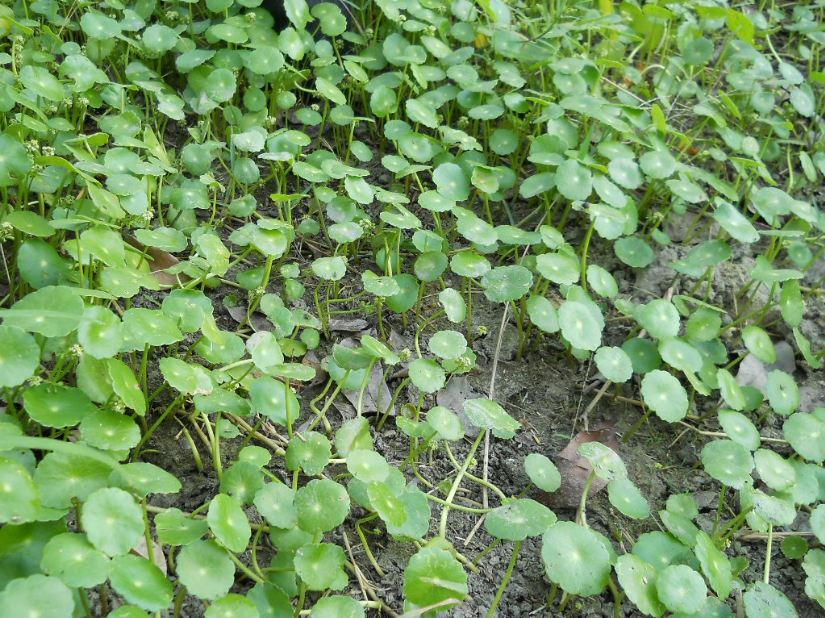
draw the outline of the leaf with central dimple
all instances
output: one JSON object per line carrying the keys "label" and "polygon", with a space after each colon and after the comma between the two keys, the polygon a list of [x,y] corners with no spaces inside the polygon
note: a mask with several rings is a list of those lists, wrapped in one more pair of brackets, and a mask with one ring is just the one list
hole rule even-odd
{"label": "leaf with central dimple", "polygon": [[210,529],[220,543],[232,552],[239,553],[245,550],[249,541],[251,534],[250,524],[241,506],[230,496],[223,494],[218,494],[212,500],[208,509],[207,518]]}
{"label": "leaf with central dimple", "polygon": [[671,423],[679,421],[688,413],[688,400],[686,391],[677,378],[667,372],[660,370],[654,370],[644,375],[642,381],[641,392],[645,404],[655,412],[661,419]]}
{"label": "leaf with central dimple", "polygon": [[640,558],[632,554],[624,554],[617,559],[615,568],[619,582],[623,591],[643,614],[657,618],[663,614],[665,610],[656,593],[656,578],[657,572],[655,568]]}
{"label": "leaf with central dimple", "polygon": [[571,285],[577,282],[580,276],[580,264],[578,259],[574,255],[558,252],[560,253],[547,253],[537,256],[536,261],[536,269],[542,277],[557,284]]}
{"label": "leaf with central dimple", "polygon": [[596,350],[601,344],[601,336],[604,325],[604,320],[598,307],[594,304],[590,305],[577,301],[566,300],[560,307],[558,311],[559,320],[562,336],[575,348],[586,350]]}
{"label": "leaf with central dimple", "polygon": [[108,577],[110,569],[110,559],[104,554],[94,548],[82,534],[70,533],[64,533],[51,538],[44,548],[40,567],[47,573],[59,578],[70,587],[79,587],[90,588],[105,582]]}
{"label": "leaf with central dimple", "polygon": [[74,426],[86,416],[97,411],[96,407],[80,389],[53,384],[44,383],[26,390],[23,394],[24,407],[28,415],[36,422],[47,427],[60,428]]}
{"label": "leaf with central dimple", "polygon": [[409,375],[412,382],[417,388],[426,393],[434,393],[443,387],[446,379],[444,370],[434,360],[419,358],[409,364]]}
{"label": "leaf with central dimple", "polygon": [[26,468],[18,462],[0,457],[0,522],[17,524],[29,521],[34,521],[37,517],[39,510],[40,502],[38,489]]}
{"label": "leaf with central dimple", "polygon": [[450,553],[442,549],[434,547],[424,547],[415,554],[409,561],[404,573],[404,594],[408,601],[418,606],[430,606],[451,600],[456,603],[439,605],[439,610],[444,610],[463,600],[468,595],[467,575],[462,566]]}
{"label": "leaf with central dimple", "polygon": [[519,499],[515,501],[493,509],[485,519],[485,528],[490,535],[500,539],[516,541],[523,540],[528,537],[540,535],[556,522],[556,516],[552,511],[543,505],[531,499]]}
{"label": "leaf with central dimple", "polygon": [[40,574],[10,580],[0,594],[0,616],[17,617],[52,618],[68,618],[74,615],[75,603],[73,593],[60,579]]}
{"label": "leaf with central dimple", "polygon": [[50,337],[58,337],[68,335],[77,328],[83,315],[84,307],[82,298],[70,288],[65,286],[47,286],[30,293],[12,305],[10,309],[1,310],[0,315],[4,320],[4,325],[8,327],[15,326],[24,330]]}
{"label": "leaf with central dimple", "polygon": [[556,172],[556,186],[559,192],[566,198],[573,201],[582,201],[587,199],[592,191],[592,176],[589,170],[578,162],[572,159],[568,159],[559,165]]}
{"label": "leaf with central dimple", "polygon": [[313,607],[310,614],[310,618],[364,618],[365,612],[360,603],[352,597],[339,595],[333,595],[320,599]]}
{"label": "leaf with central dimple", "polygon": [[6,325],[0,325],[0,387],[13,387],[21,384],[32,375],[39,365],[40,349],[33,337],[20,328]]}
{"label": "leaf with central dimple", "polygon": [[548,529],[543,537],[541,554],[548,578],[568,593],[582,596],[600,594],[607,586],[611,569],[610,556],[602,536],[592,530],[568,521],[560,521]]}
{"label": "leaf with central dimple", "polygon": [[181,582],[186,588],[189,593],[201,599],[210,600],[218,598],[226,594],[234,582],[235,566],[224,550],[212,541],[197,540],[182,548],[176,558],[176,572]]}
{"label": "leaf with central dimple", "polygon": [[465,200],[469,197],[470,185],[468,180],[462,168],[456,164],[452,163],[441,163],[433,172],[432,177],[439,194],[448,200],[459,201]]}
{"label": "leaf with central dimple", "polygon": [[750,474],[754,467],[754,462],[750,451],[741,445],[730,440],[723,439],[711,441],[702,448],[701,458],[705,471],[713,478],[727,486],[740,490],[750,479]]}
{"label": "leaf with central dimple", "polygon": [[538,453],[531,453],[524,459],[524,467],[526,472],[532,483],[545,492],[552,492],[557,490],[561,484],[561,476],[559,471],[555,464],[547,457]]}
{"label": "leaf with central dimple", "polygon": [[297,419],[299,412],[299,403],[295,394],[285,383],[270,377],[266,376],[256,379],[250,388],[250,398],[254,411],[265,416],[274,422],[284,426],[288,424],[288,419],[293,420]]}
{"label": "leaf with central dimple", "polygon": [[117,556],[112,562],[112,570],[110,577],[112,588],[128,602],[138,606],[145,610],[152,612],[157,612],[168,607],[172,600],[173,589],[172,584],[165,576],[158,566],[143,558],[135,555]]}
{"label": "leaf with central dimple", "polygon": [[295,571],[309,590],[321,591],[327,589],[340,590],[346,586],[348,579],[347,575],[343,568],[346,560],[344,550],[338,545],[327,543],[310,544],[302,546],[296,553],[294,559]]}
{"label": "leaf with central dimple", "polygon": [[269,524],[277,528],[289,529],[295,526],[297,522],[296,510],[294,506],[294,499],[295,493],[290,487],[278,482],[272,482],[265,485],[257,491],[253,501],[256,508]]}
{"label": "leaf with central dimple", "polygon": [[390,466],[384,457],[373,450],[356,449],[349,452],[347,459],[347,470],[356,478],[367,483],[384,481],[389,474]]}
{"label": "leaf with central dimple", "polygon": [[798,618],[798,614],[791,601],[783,593],[767,583],[758,582],[751,585],[743,595],[745,611],[748,618]]}
{"label": "leaf with central dimple", "polygon": [[322,434],[315,432],[308,432],[303,435],[296,435],[291,438],[287,447],[285,459],[288,469],[292,471],[301,470],[308,475],[313,476],[321,473],[329,461],[331,454],[331,445],[328,439]]}
{"label": "leaf with central dimple", "polygon": [[304,530],[311,533],[322,533],[334,529],[342,523],[348,514],[350,506],[350,500],[346,490],[343,486],[329,479],[319,479],[311,481],[297,491],[294,500],[299,526]]}
{"label": "leaf with central dimple", "polygon": [[501,303],[520,299],[529,291],[533,281],[532,273],[522,265],[508,265],[506,266],[499,266],[487,272],[482,276],[481,283],[488,300]]}
{"label": "leaf with central dimple", "polygon": [[443,330],[435,333],[429,340],[428,345],[431,352],[440,358],[445,359],[455,359],[460,357],[467,350],[467,342],[465,338],[461,333],[451,330]]}
{"label": "leaf with central dimple", "polygon": [[494,435],[499,438],[508,439],[512,438],[517,430],[521,427],[520,423],[507,413],[501,405],[490,399],[466,399],[463,407],[466,417],[475,427],[492,430]]}
{"label": "leaf with central dimple", "polygon": [[144,534],[143,515],[141,509],[130,494],[118,488],[110,487],[97,490],[88,497],[82,509],[81,522],[91,543],[98,549],[110,555],[124,554],[137,545]]}

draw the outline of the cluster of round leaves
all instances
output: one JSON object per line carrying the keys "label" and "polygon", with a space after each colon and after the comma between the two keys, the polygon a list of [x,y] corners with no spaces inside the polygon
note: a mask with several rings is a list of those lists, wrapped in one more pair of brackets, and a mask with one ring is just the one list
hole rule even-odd
{"label": "cluster of round leaves", "polygon": [[[717,419],[728,439],[711,441],[701,453],[708,474],[740,492],[752,528],[791,523],[799,506],[818,502],[817,475],[825,455],[825,411],[803,412],[792,375],[769,372],[765,393],[738,384],[728,368],[721,309],[680,297],[637,305],[620,295],[612,273],[587,259],[591,234],[611,244],[617,259],[631,268],[647,268],[657,257],[653,246],[671,244],[663,216],[645,221],[652,196],[678,215],[700,207],[727,236],[700,243],[669,267],[690,279],[701,278],[733,257],[732,241],[755,246],[768,229],[784,253],[758,256],[752,278],[777,290],[781,315],[810,367],[822,367],[800,328],[804,309],[799,281],[813,256],[803,237],[824,229],[821,211],[777,186],[767,163],[778,160],[791,126],[816,118],[817,82],[778,56],[766,58],[755,44],[756,33],[770,33],[775,17],[717,7],[640,9],[625,3],[611,35],[592,52],[599,62],[521,35],[517,13],[504,3],[379,3],[385,22],[380,32],[347,32],[347,19],[336,4],[286,1],[287,27],[277,34],[259,0],[213,0],[155,10],[153,2],[64,15],[49,2],[0,7],[0,35],[18,37],[3,58],[0,111],[14,119],[0,136],[0,188],[10,207],[1,220],[3,238],[15,239],[14,272],[26,294],[0,313],[0,387],[14,393],[27,420],[56,434],[74,432],[77,449],[57,448],[37,462],[29,448],[3,450],[1,520],[12,548],[38,536],[32,561],[45,572],[15,579],[0,594],[0,607],[38,606],[48,595],[68,614],[75,601],[69,589],[106,582],[133,605],[155,612],[171,602],[171,587],[154,559],[130,553],[146,532],[136,497],[176,491],[178,481],[146,463],[116,464],[142,445],[140,427],[152,401],[136,357],[170,346],[157,365],[165,382],[200,414],[257,415],[291,428],[301,409],[293,382],[312,380],[315,371],[296,361],[318,344],[326,319],[291,305],[305,293],[298,264],[285,263],[297,239],[329,248],[306,272],[336,288],[367,248],[378,271],[360,269],[361,286],[378,307],[405,314],[437,283],[440,307],[455,326],[467,321],[475,287],[493,303],[513,303],[514,313],[545,335],[557,333],[578,359],[591,356],[605,380],[623,384],[640,375],[642,402],[666,422],[680,421],[692,405],[684,380],[701,396],[719,392],[726,406]],[[179,548],[176,572],[191,593],[211,602],[210,615],[255,614],[255,607],[288,606],[299,579],[309,590],[338,590],[346,584],[343,549],[318,537],[342,523],[352,502],[376,514],[394,536],[423,540],[430,519],[427,498],[374,450],[361,416],[335,434],[335,453],[347,460],[348,487],[322,477],[334,450],[329,437],[312,431],[292,437],[284,455],[287,469],[317,478],[297,489],[275,482],[264,472],[269,456],[248,448],[226,472],[203,520],[169,509],[154,520],[160,542]],[[562,521],[537,502],[521,497],[498,507],[485,518],[489,534],[514,541],[543,533],[548,576],[572,594],[601,593],[612,563],[628,596],[648,614],[703,612],[699,570],[690,562],[666,565],[653,586],[648,564],[624,563],[596,531]],[[433,406],[423,420],[397,419],[406,434],[432,441],[462,439],[465,421],[500,438],[512,438],[519,424],[492,399],[470,399],[461,412]],[[447,547],[433,542],[416,553],[405,574],[405,593],[412,609],[467,596],[466,575]],[[419,392],[434,395],[452,375],[472,369],[476,358],[459,329],[432,333],[407,370]],[[245,510],[253,505],[264,518],[277,549],[278,585],[257,585],[247,598],[227,593],[236,573],[232,555],[246,550],[252,533]],[[375,369],[401,360],[381,342],[365,336],[355,350],[338,345],[323,366],[344,392],[363,392]],[[617,511],[644,518],[650,509],[613,452],[592,444],[583,450]],[[220,327],[206,289],[223,279],[249,293],[267,328],[247,338]],[[514,194],[544,210],[560,202],[591,228],[582,248],[568,243],[563,224],[517,225],[509,209]],[[697,160],[680,155],[687,141],[658,103],[640,109],[637,91],[644,99],[688,103],[716,144]],[[785,457],[763,445],[751,418],[765,399],[784,420],[783,436],[799,457]],[[722,27],[731,33],[720,61],[731,94],[710,95],[701,81]],[[374,148],[353,136],[359,114],[380,120],[381,164],[392,180],[373,184]],[[610,303],[644,332],[619,346],[605,346],[602,336]],[[632,48],[654,51],[670,35],[677,51],[649,73],[623,61]],[[768,365],[777,359],[770,334],[752,324],[740,332],[746,351]],[[744,594],[745,609],[754,616],[789,604],[769,585],[755,585]],[[800,55],[823,43],[812,11],[799,6],[789,29],[801,35]],[[800,188],[825,175],[825,153],[798,150]],[[532,481],[547,492],[558,487],[555,467],[533,456],[524,463]],[[362,615],[359,604],[333,594],[318,602],[311,615]],[[712,553],[668,505],[668,531],[687,547]],[[279,215],[263,214],[254,191],[273,178],[284,192],[271,195]],[[822,598],[820,554],[808,553],[805,565],[811,597]],[[171,147],[161,138],[166,121],[189,123],[187,143]],[[83,534],[59,526],[76,500],[82,503]],[[171,285],[157,309],[130,300]],[[263,293],[275,263],[285,294]],[[4,440],[24,439],[17,424],[2,422]],[[707,572],[698,550],[701,570],[721,600],[725,587]],[[750,174],[749,182],[732,184],[720,169]],[[508,212],[510,225],[495,225],[490,206]],[[567,17],[600,18],[594,8],[581,7]],[[244,222],[225,235],[219,226],[227,216]],[[300,105],[296,92],[310,93],[321,105]],[[191,336],[198,340],[185,357],[174,353]],[[88,573],[66,568],[68,558],[89,564]],[[537,63],[547,67],[540,84],[532,78]],[[575,559],[583,550],[595,557],[586,565]]]}

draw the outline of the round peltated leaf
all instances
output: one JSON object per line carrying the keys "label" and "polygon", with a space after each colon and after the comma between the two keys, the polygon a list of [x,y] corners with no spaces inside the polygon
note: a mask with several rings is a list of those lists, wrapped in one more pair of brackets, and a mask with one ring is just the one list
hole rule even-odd
{"label": "round peltated leaf", "polygon": [[637,188],[641,185],[643,180],[642,175],[635,161],[629,158],[618,157],[611,160],[608,166],[609,174],[612,180],[622,187],[633,190]]}
{"label": "round peltated leaf", "polygon": [[571,159],[567,159],[558,166],[556,173],[556,186],[560,194],[569,200],[578,201],[582,201],[587,199],[592,191],[592,176],[589,170],[577,161]]}
{"label": "round peltated leaf", "polygon": [[[442,549],[434,547],[424,547],[411,557],[404,572],[404,594],[408,601],[422,607],[438,604],[453,599],[457,603],[462,601],[468,595],[467,575],[462,566],[450,553]],[[438,608],[444,610],[451,606],[444,604]]]}
{"label": "round peltated leaf", "polygon": [[513,418],[496,402],[490,399],[466,399],[463,408],[467,419],[475,426],[481,429],[490,429],[496,437],[507,439],[512,438],[520,427],[520,423]]}
{"label": "round peltated leaf", "polygon": [[426,393],[435,393],[444,386],[446,379],[445,373],[441,366],[433,360],[428,359],[419,358],[409,364],[409,375],[413,384],[422,391]]}
{"label": "round peltated leaf", "polygon": [[756,326],[751,325],[746,327],[742,331],[742,338],[748,350],[757,358],[763,362],[769,364],[776,362],[776,350],[767,332]]}
{"label": "round peltated leaf", "polygon": [[753,451],[759,447],[761,442],[758,430],[752,422],[744,415],[738,412],[730,410],[720,410],[718,416],[719,424],[729,439],[740,444],[749,450]]}
{"label": "round peltated leaf", "polygon": [[768,487],[777,491],[783,491],[788,489],[796,482],[797,478],[795,470],[792,464],[773,450],[759,448],[753,455],[755,467],[761,479]]}
{"label": "round peltated leaf", "polygon": [[289,422],[297,419],[300,408],[296,395],[286,383],[267,376],[254,380],[249,392],[252,405],[254,411],[265,416],[274,422],[284,426]]}
{"label": "round peltated leaf", "polygon": [[466,317],[466,305],[464,299],[458,291],[452,288],[446,288],[439,293],[439,301],[444,310],[447,317],[452,323],[460,323],[464,321]]}
{"label": "round peltated leaf", "polygon": [[643,614],[657,618],[665,612],[665,608],[659,599],[656,590],[656,583],[657,571],[653,566],[633,554],[624,554],[617,559],[615,566],[617,576],[622,589],[628,597]]}
{"label": "round peltated leaf", "polygon": [[633,369],[631,360],[624,350],[618,347],[601,347],[595,352],[594,359],[598,370],[610,381],[616,383],[623,383],[630,379],[632,375]]}
{"label": "round peltated leaf", "polygon": [[433,354],[443,359],[455,359],[460,357],[467,350],[467,342],[465,338],[461,333],[451,330],[443,330],[435,333],[430,339],[428,343],[428,347]]}
{"label": "round peltated leaf", "polygon": [[531,453],[525,458],[524,463],[525,471],[533,484],[543,491],[548,492],[555,492],[561,485],[561,476],[559,471],[555,464],[547,457],[538,453]]}
{"label": "round peltated leaf", "polygon": [[596,476],[604,480],[623,479],[627,477],[627,470],[625,464],[614,450],[599,442],[593,441],[581,444],[577,449],[577,453],[588,461],[592,467]]}
{"label": "round peltated leaf", "polygon": [[469,197],[470,185],[468,180],[462,168],[456,164],[452,163],[441,163],[433,172],[433,182],[435,183],[438,193],[448,200],[457,201],[461,201],[465,200]]}
{"label": "round peltated leaf", "polygon": [[305,474],[313,476],[321,473],[329,461],[331,454],[331,444],[325,435],[315,432],[308,432],[302,435],[297,434],[290,439],[285,458],[288,470],[302,470]]}
{"label": "round peltated leaf", "polygon": [[120,319],[111,311],[103,307],[93,306],[86,309],[78,329],[78,341],[83,347],[84,352],[98,359],[108,358],[116,355],[120,350],[122,339]]}
{"label": "round peltated leaf", "polygon": [[349,497],[345,488],[336,482],[326,479],[317,479],[311,481],[297,491],[294,500],[299,526],[304,530],[311,533],[322,533],[333,529],[342,523],[346,517],[350,506]]}
{"label": "round peltated leaf", "polygon": [[701,609],[707,599],[707,588],[703,579],[698,573],[688,566],[684,565],[670,565],[659,574],[655,584],[659,598],[671,612],[682,612],[686,614],[693,614]]}
{"label": "round peltated leaf", "polygon": [[743,596],[745,611],[748,618],[797,618],[798,614],[791,601],[781,592],[769,584],[762,582],[756,582],[747,589]]}
{"label": "round peltated leaf", "polygon": [[96,407],[81,389],[48,383],[44,383],[28,389],[23,394],[24,407],[28,415],[39,424],[48,427],[60,428],[74,426],[88,415],[97,411]]}
{"label": "round peltated leaf", "polygon": [[610,502],[615,508],[628,517],[635,519],[646,519],[650,514],[650,507],[648,502],[634,483],[628,479],[614,479],[608,483],[608,494]]}
{"label": "round peltated leaf", "polygon": [[456,441],[461,439],[464,435],[464,428],[461,420],[459,416],[450,410],[442,406],[436,406],[427,411],[427,422],[437,433],[439,438],[449,441]]}
{"label": "round peltated leaf", "polygon": [[272,482],[265,485],[257,491],[253,501],[256,508],[269,524],[277,528],[289,529],[295,526],[297,521],[296,511],[293,503],[295,492],[289,487],[281,483]]}
{"label": "round peltated leaf", "polygon": [[30,293],[12,305],[10,311],[4,315],[4,326],[8,327],[15,326],[28,331],[50,337],[58,337],[67,335],[75,330],[80,323],[84,309],[83,299],[70,288],[65,286],[47,286]]}
{"label": "round peltated leaf", "polygon": [[114,410],[103,409],[95,411],[84,418],[80,423],[80,432],[84,441],[90,445],[105,450],[124,451],[132,448],[138,444],[141,435],[140,428],[132,418]]}
{"label": "round peltated leaf", "polygon": [[20,328],[6,325],[0,325],[0,387],[13,387],[21,384],[32,375],[39,365],[40,355],[40,349],[33,337]]}
{"label": "round peltated leaf", "polygon": [[715,479],[726,485],[735,489],[741,489],[749,479],[754,466],[754,462],[750,452],[743,446],[730,440],[714,440],[703,447],[701,454],[701,459],[706,472]]}
{"label": "round peltated leaf", "polygon": [[595,264],[592,264],[587,267],[586,273],[587,281],[591,289],[597,294],[605,298],[614,298],[619,293],[618,285],[612,274],[602,267]]}
{"label": "round peltated leaf", "polygon": [[655,150],[644,153],[639,160],[639,164],[643,172],[648,176],[655,179],[665,179],[670,177],[676,170],[677,165],[676,161],[670,153],[664,150]]}
{"label": "round peltated leaf", "polygon": [[580,262],[575,256],[567,253],[545,253],[536,257],[536,268],[540,275],[546,279],[560,285],[570,285],[577,282],[580,276]]}
{"label": "round peltated leaf", "polygon": [[69,618],[74,615],[75,602],[72,591],[59,578],[39,574],[13,579],[7,583],[0,595],[0,616],[31,616],[39,618]]}
{"label": "round peltated leaf", "polygon": [[17,524],[37,519],[40,503],[38,488],[33,481],[27,469],[19,463],[10,459],[0,458],[0,522]]}
{"label": "round peltated leaf", "polygon": [[259,618],[260,614],[254,602],[250,599],[238,594],[229,594],[216,600],[206,609],[205,618]]}
{"label": "round peltated leaf", "polygon": [[109,575],[110,567],[110,559],[104,554],[94,548],[82,534],[64,533],[51,538],[43,549],[43,555],[41,561],[41,567],[46,573],[58,577],[68,586],[90,588],[106,581]]}
{"label": "round peltated leaf", "polygon": [[592,530],[568,521],[559,521],[548,529],[543,537],[541,554],[549,580],[559,585],[565,592],[582,596],[600,594],[607,586],[611,569],[610,555],[602,537]]}
{"label": "round peltated leaf", "polygon": [[653,249],[642,239],[634,236],[630,236],[621,238],[614,243],[614,251],[617,257],[624,263],[634,268],[643,268],[651,264],[655,256]]}
{"label": "round peltated leaf", "polygon": [[365,613],[363,607],[358,601],[351,597],[339,595],[332,595],[321,599],[313,606],[310,614],[310,618],[365,618]]}
{"label": "round peltated leaf", "polygon": [[207,519],[210,529],[220,543],[229,550],[238,553],[245,550],[251,535],[250,525],[246,515],[237,501],[225,494],[218,494],[211,500],[207,515]]}
{"label": "round peltated leaf", "polygon": [[772,408],[779,414],[784,416],[788,416],[798,408],[800,403],[800,397],[799,390],[792,376],[780,370],[772,370],[768,375],[766,388],[769,401]]}
{"label": "round peltated leaf", "polygon": [[328,589],[339,590],[345,587],[348,579],[343,567],[346,560],[344,551],[340,546],[329,543],[310,543],[297,550],[294,560],[295,571],[309,590],[324,590]]}
{"label": "round peltated leaf", "polygon": [[556,522],[556,516],[551,510],[534,500],[522,498],[496,508],[487,514],[485,521],[485,528],[490,535],[496,538],[515,541],[523,540],[531,536],[537,536],[543,533]]}
{"label": "round peltated leaf", "polygon": [[345,275],[347,262],[345,258],[341,256],[333,256],[315,259],[310,266],[315,275],[322,279],[332,281],[340,280]]}
{"label": "round peltated leaf", "polygon": [[205,520],[188,517],[178,508],[170,508],[156,515],[154,519],[155,529],[161,543],[172,545],[187,545],[203,536],[208,528],[208,524]]}
{"label": "round peltated leaf", "polygon": [[805,458],[818,463],[825,460],[825,422],[813,414],[805,413],[793,413],[785,422],[783,426],[783,434],[794,450]]}
{"label": "round peltated leaf", "polygon": [[215,599],[225,595],[229,590],[234,582],[235,566],[224,550],[213,541],[197,540],[181,548],[176,557],[176,572],[182,584],[186,586],[188,592],[196,597],[208,600]]}
{"label": "round peltated leaf", "polygon": [[571,300],[567,300],[559,307],[558,314],[562,336],[575,348],[583,350],[595,350],[601,345],[601,336],[604,326],[604,319],[599,309],[594,304]]}
{"label": "round peltated leaf", "polygon": [[654,411],[661,419],[671,423],[679,421],[688,413],[688,399],[686,391],[677,378],[667,372],[660,370],[653,370],[646,374],[642,380],[641,390],[643,399],[646,405]]}
{"label": "round peltated leaf", "polygon": [[550,300],[542,296],[533,295],[529,297],[525,304],[528,315],[532,323],[543,332],[550,333],[558,332],[559,328],[558,314],[555,307]]}
{"label": "round peltated leaf", "polygon": [[173,589],[172,584],[158,567],[147,559],[134,555],[124,555],[113,558],[110,576],[111,587],[128,602],[151,612],[156,612],[168,607],[172,601]]}
{"label": "round peltated leaf", "polygon": [[375,451],[371,450],[356,449],[349,452],[347,459],[347,470],[357,479],[366,483],[381,482],[385,480],[390,472],[390,466],[384,457]]}
{"label": "round peltated leaf", "polygon": [[118,488],[108,487],[100,489],[89,495],[84,504],[81,515],[81,522],[88,538],[95,548],[112,556],[126,553],[139,543],[144,534],[143,515],[141,509],[130,494]]}
{"label": "round peltated leaf", "polygon": [[481,282],[486,298],[493,302],[506,302],[521,299],[529,290],[533,281],[532,273],[522,265],[509,265],[494,268],[482,276]]}

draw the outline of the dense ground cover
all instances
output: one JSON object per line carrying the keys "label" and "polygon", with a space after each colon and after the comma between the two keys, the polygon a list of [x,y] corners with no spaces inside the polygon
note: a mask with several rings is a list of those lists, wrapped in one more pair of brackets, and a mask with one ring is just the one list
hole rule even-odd
{"label": "dense ground cover", "polygon": [[825,299],[823,2],[799,3],[375,0],[361,6],[288,0],[285,27],[277,28],[259,0],[16,1],[0,13],[0,616],[353,617],[368,615],[781,617],[819,615],[825,601],[825,378],[822,371]]}

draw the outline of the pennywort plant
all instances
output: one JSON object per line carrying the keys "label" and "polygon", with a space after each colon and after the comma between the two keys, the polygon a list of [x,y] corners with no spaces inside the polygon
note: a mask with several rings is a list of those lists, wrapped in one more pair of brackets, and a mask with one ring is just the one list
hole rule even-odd
{"label": "pennywort plant", "polygon": [[[618,617],[628,603],[648,616],[795,616],[798,611],[775,577],[776,548],[804,572],[804,595],[825,608],[824,410],[803,397],[802,379],[822,368],[821,330],[810,318],[821,306],[825,227],[820,188],[825,171],[823,139],[823,2],[789,3],[558,1],[374,0],[360,4],[283,0],[281,24],[261,0],[59,2],[18,0],[0,7],[0,533],[0,616],[293,616],[438,615],[468,600],[480,560],[503,544],[511,557],[484,612],[497,616],[524,548],[540,547],[551,611],[570,612],[572,598],[604,595]],[[547,504],[571,479],[546,452],[523,453],[524,486],[506,492],[490,473],[490,451],[522,431],[521,418],[495,390],[503,334],[514,325],[514,361],[553,353],[597,372],[600,386],[588,412],[603,398],[630,403],[639,414],[619,419],[628,449],[644,427],[669,440],[688,434],[700,441],[699,464],[719,494],[712,525],[701,519],[694,495],[678,492],[656,503],[618,449],[597,440],[579,443],[574,456],[584,476],[571,512]],[[388,537],[410,548],[397,602],[386,595],[379,545]],[[452,382],[484,370],[490,385],[453,405],[439,399]],[[756,579],[733,541],[747,537],[765,544]],[[457,543],[450,523],[471,517],[486,549]],[[592,509],[595,500],[638,533],[617,539]],[[391,425],[405,445],[402,457],[385,445]],[[478,322],[484,311],[502,317],[496,333]],[[663,287],[655,292],[633,283],[652,273]],[[757,367],[757,380],[746,381],[739,368]],[[486,336],[495,342],[489,355],[476,344]]]}

